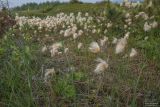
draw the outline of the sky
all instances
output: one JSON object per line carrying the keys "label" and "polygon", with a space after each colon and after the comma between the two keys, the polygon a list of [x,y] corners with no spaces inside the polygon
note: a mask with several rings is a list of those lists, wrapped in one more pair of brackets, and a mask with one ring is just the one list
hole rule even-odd
{"label": "sky", "polygon": [[[49,1],[56,1],[54,0],[8,0],[9,2],[10,7],[21,6],[23,4],[29,3],[30,2],[34,2],[39,3]],[[98,2],[103,0],[80,0],[84,2],[89,2],[93,3]],[[70,0],[68,0],[55,0],[57,1],[66,2]],[[122,0],[110,0],[113,1],[124,1]]]}

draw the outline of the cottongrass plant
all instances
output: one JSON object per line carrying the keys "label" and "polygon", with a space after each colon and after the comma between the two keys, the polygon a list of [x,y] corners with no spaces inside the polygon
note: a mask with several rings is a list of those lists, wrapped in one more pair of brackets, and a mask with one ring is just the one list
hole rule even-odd
{"label": "cottongrass plant", "polygon": [[104,36],[103,39],[100,39],[100,46],[104,46],[108,40],[108,37]]}
{"label": "cottongrass plant", "polygon": [[132,58],[136,56],[137,56],[138,52],[137,53],[136,49],[132,48],[129,56]]}
{"label": "cottongrass plant", "polygon": [[59,50],[62,46],[62,43],[58,42],[59,43],[55,43],[51,46],[50,47],[51,58],[52,56],[53,58],[56,54],[60,54]]}
{"label": "cottongrass plant", "polygon": [[96,60],[98,63],[94,71],[94,73],[99,74],[100,74],[106,70],[107,70],[109,66],[108,64],[109,63],[104,60],[100,58],[99,58]]}
{"label": "cottongrass plant", "polygon": [[124,37],[124,38],[119,39],[116,46],[115,51],[116,54],[119,54],[123,52],[124,51],[127,44],[127,41],[129,37],[130,32],[127,32]]}
{"label": "cottongrass plant", "polygon": [[69,48],[65,48],[64,51],[65,54],[69,52]]}
{"label": "cottongrass plant", "polygon": [[101,49],[100,48],[100,47],[97,42],[92,42],[89,47],[89,50],[93,53],[99,53]]}
{"label": "cottongrass plant", "polygon": [[153,29],[158,27],[158,22],[154,21],[155,22],[151,23],[151,25]]}
{"label": "cottongrass plant", "polygon": [[112,41],[112,44],[117,44],[118,40],[115,36]]}
{"label": "cottongrass plant", "polygon": [[145,22],[144,27],[144,31],[147,32],[151,30],[152,26],[149,25],[148,22]]}
{"label": "cottongrass plant", "polygon": [[78,49],[81,49],[83,45],[83,43],[78,43],[78,47],[77,45]]}
{"label": "cottongrass plant", "polygon": [[44,78],[45,82],[47,82],[49,78],[55,74],[56,73],[54,68],[50,68],[52,69],[46,69],[45,71]]}
{"label": "cottongrass plant", "polygon": [[47,47],[48,46],[44,46],[43,48],[42,46],[41,52],[44,53],[48,50]]}

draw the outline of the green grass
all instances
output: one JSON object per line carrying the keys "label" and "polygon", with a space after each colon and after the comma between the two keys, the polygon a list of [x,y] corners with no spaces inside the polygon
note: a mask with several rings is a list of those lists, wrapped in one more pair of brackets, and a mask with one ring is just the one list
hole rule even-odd
{"label": "green grass", "polygon": [[101,11],[107,8],[106,5],[107,4],[59,4],[59,5],[47,7],[41,8],[42,9],[38,9],[32,10],[34,9],[28,10],[24,10],[14,11],[14,12],[19,14],[21,16],[34,16],[45,17],[47,15],[51,15],[51,16],[61,12],[68,13],[72,13],[70,12],[76,13],[81,11],[82,12],[86,12],[93,13],[95,10],[95,12],[97,11]]}

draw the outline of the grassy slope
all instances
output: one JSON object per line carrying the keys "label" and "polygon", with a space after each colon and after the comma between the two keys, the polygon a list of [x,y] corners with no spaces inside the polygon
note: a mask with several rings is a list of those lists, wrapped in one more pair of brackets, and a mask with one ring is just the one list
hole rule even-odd
{"label": "grassy slope", "polygon": [[106,5],[104,4],[60,4],[52,7],[50,7],[52,6],[44,8],[43,8],[39,10],[24,10],[16,11],[16,12],[20,14],[18,15],[31,16],[41,16],[52,15],[56,15],[56,14],[61,12],[68,13],[73,12],[75,13],[80,11],[83,12],[93,12],[93,10],[100,10],[106,8]]}
{"label": "grassy slope", "polygon": [[[107,50],[97,55],[88,52],[88,47],[89,43],[95,40],[99,39],[103,37],[97,34],[90,36],[85,36],[75,41],[65,38],[61,36],[54,36],[60,34],[56,32],[39,32],[34,36],[34,29],[25,27],[21,32],[17,29],[12,30],[6,34],[9,37],[1,40],[1,44],[0,57],[3,63],[0,63],[1,71],[1,77],[2,81],[0,81],[0,91],[0,99],[2,106],[22,107],[41,106],[57,106],[62,107],[66,105],[81,107],[84,106],[99,106],[104,105],[108,107],[127,106],[136,107],[136,103],[142,102],[144,96],[151,95],[160,99],[159,95],[160,93],[159,74],[159,70],[157,67],[156,59],[159,58],[160,49],[159,42],[160,38],[158,36],[160,32],[158,28],[148,33],[144,34],[142,29],[138,29],[143,27],[143,23],[138,23],[139,27],[132,30],[137,32],[132,34],[127,47],[129,49],[136,46],[139,50],[139,56],[133,59],[125,58],[121,58],[122,56],[118,56],[114,54],[114,50],[112,45],[109,45]],[[71,12],[86,11],[94,12],[101,11],[98,9],[105,8],[104,5],[82,4],[69,4],[65,5],[59,5],[52,8],[48,10],[47,9],[26,11],[21,11],[17,12],[23,15],[31,16],[33,15],[38,16],[55,15],[56,13],[63,12],[67,13]],[[46,44],[51,44],[55,41],[60,41],[64,43],[70,50],[68,54],[63,54],[52,59],[49,55],[44,55],[40,52],[40,48]],[[110,55],[110,66],[108,70],[102,76],[102,78],[92,73],[95,67],[95,61],[92,61],[98,56],[102,58],[107,59],[106,51]],[[42,77],[43,73],[42,70],[54,66],[58,72],[52,79],[51,83],[45,84]],[[124,32],[123,29],[111,29],[106,36],[111,40],[113,36],[119,37],[123,36]],[[117,23],[121,24],[121,17],[116,16],[112,17],[113,23]],[[76,67],[76,72],[70,72],[64,73],[68,67],[72,67],[72,65]],[[77,50],[77,46],[78,42],[83,42],[85,45],[83,50]],[[142,39],[147,35],[150,38],[147,42]],[[44,37],[47,33],[50,37]],[[127,53],[131,50],[126,50]],[[54,37],[54,40],[50,39]],[[143,106],[139,104],[139,107]],[[40,41],[36,40],[39,38]],[[24,34],[24,36],[20,36]]]}

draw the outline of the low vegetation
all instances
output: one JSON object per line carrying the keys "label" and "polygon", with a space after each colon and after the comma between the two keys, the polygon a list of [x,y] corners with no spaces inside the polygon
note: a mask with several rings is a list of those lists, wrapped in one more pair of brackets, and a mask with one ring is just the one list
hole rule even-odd
{"label": "low vegetation", "polygon": [[[39,5],[31,3],[29,9],[25,8],[26,5],[13,9],[12,11],[14,15],[12,19],[16,22],[10,29],[5,30],[3,36],[0,40],[0,79],[0,106],[17,107],[70,107],[118,107],[142,107],[148,104],[158,104],[160,100],[160,50],[160,32],[159,27],[160,17],[158,8],[153,8],[152,5],[148,7],[143,4],[130,4],[125,3],[122,5],[110,3],[84,4],[82,3],[64,3],[50,4],[45,3]],[[150,8],[152,12],[146,10]],[[43,9],[39,7],[44,6]]]}
{"label": "low vegetation", "polygon": [[8,28],[12,27],[15,23],[14,19],[12,19],[12,18],[9,14],[7,10],[3,9],[3,11],[0,11],[0,38],[2,38],[3,33],[5,33],[6,32]]}

